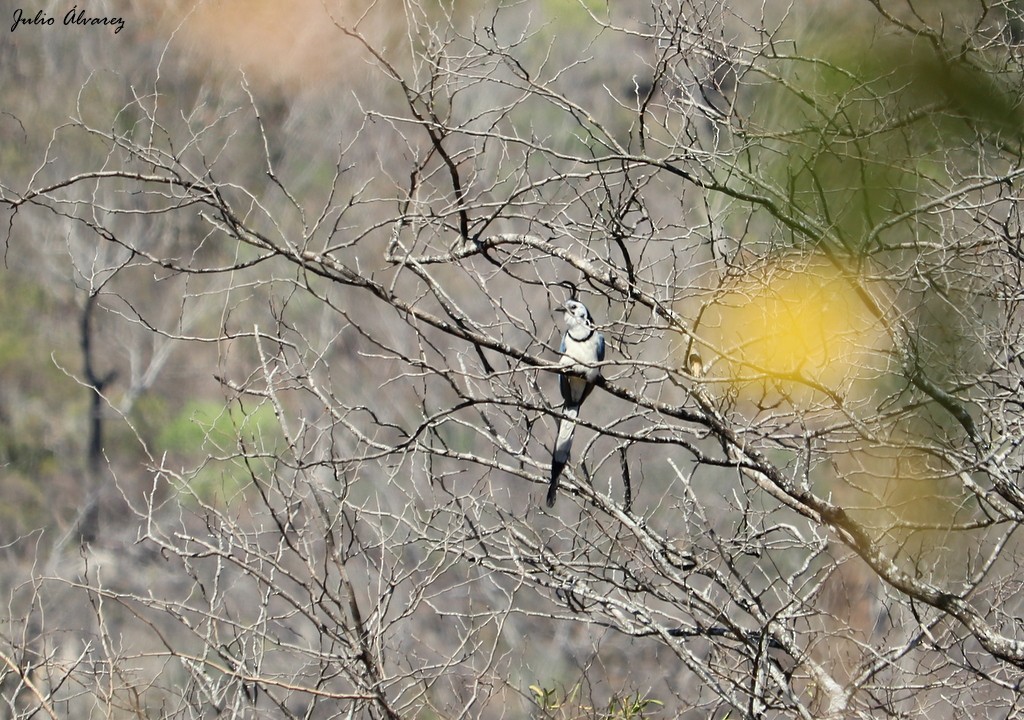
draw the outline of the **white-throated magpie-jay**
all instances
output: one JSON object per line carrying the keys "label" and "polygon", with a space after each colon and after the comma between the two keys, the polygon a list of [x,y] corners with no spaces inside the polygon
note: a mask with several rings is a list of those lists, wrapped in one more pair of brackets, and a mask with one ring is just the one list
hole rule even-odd
{"label": "white-throated magpie-jay", "polygon": [[566,326],[560,348],[562,354],[560,365],[570,372],[560,374],[560,389],[563,402],[563,417],[560,421],[552,458],[549,489],[547,495],[547,506],[552,508],[556,499],[559,477],[569,458],[575,426],[579,408],[590,393],[600,374],[600,369],[597,365],[605,358],[605,338],[595,327],[588,309],[580,301],[568,300],[563,307]]}

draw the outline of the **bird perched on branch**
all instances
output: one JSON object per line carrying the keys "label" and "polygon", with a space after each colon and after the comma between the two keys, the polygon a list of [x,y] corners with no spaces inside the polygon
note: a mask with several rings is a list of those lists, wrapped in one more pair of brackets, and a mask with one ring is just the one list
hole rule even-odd
{"label": "bird perched on branch", "polygon": [[589,311],[582,303],[576,300],[568,300],[563,307],[566,327],[560,347],[561,356],[560,365],[566,370],[560,374],[560,390],[563,401],[563,417],[560,421],[552,458],[550,480],[547,496],[547,506],[552,508],[556,499],[559,477],[569,458],[576,421],[580,406],[589,395],[600,375],[600,369],[597,365],[605,358],[605,337],[597,331]]}

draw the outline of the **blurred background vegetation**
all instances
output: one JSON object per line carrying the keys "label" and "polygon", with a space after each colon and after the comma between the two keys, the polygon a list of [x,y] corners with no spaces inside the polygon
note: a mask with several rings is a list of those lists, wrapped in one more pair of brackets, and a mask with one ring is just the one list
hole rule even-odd
{"label": "blurred background vegetation", "polygon": [[[635,173],[645,203],[642,214],[621,197],[594,204],[570,183],[535,190],[552,208],[548,217],[532,218],[510,201],[500,229],[568,231],[587,237],[619,234],[660,241],[658,229],[671,228],[685,241],[672,283],[689,289],[675,304],[694,324],[709,375],[751,426],[784,401],[799,407],[809,425],[829,426],[837,416],[826,387],[854,407],[879,407],[906,389],[907,368],[893,350],[893,337],[909,332],[913,358],[934,382],[971,396],[972,381],[989,363],[978,327],[1000,310],[984,255],[957,253],[957,242],[978,229],[972,221],[919,209],[964,184],[1009,172],[1020,163],[1022,130],[1020,55],[1014,14],[984,15],[981,3],[894,4],[883,12],[868,2],[702,4],[707,27],[737,48],[755,37],[754,25],[775,29],[760,56],[707,68],[737,110],[733,136],[719,136],[711,125],[680,133],[684,120],[665,116],[657,127],[644,126],[637,107],[656,93],[682,93],[648,82],[660,48],[646,33],[675,8],[669,3],[637,11],[597,0],[546,0],[526,5],[489,0],[412,4],[254,0],[107,1],[88,4],[91,14],[125,14],[125,30],[26,28],[0,33],[0,182],[12,192],[108,164],[112,148],[69,129],[69,117],[201,162],[275,237],[317,240],[308,225],[331,192],[355,198],[345,229],[384,252],[390,219],[420,147],[403,146],[388,129],[408,113],[402,91],[328,16],[345,19],[407,77],[423,79],[436,47],[410,29],[448,26],[469,34],[503,11],[495,42],[514,42],[521,71],[579,106],[536,94],[499,119],[489,115],[517,94],[511,84],[481,82],[502,74],[470,50],[460,57],[463,83],[437,88],[434,108],[488,127],[509,127],[550,151],[472,168],[469,192],[480,207],[498,207],[522,162],[531,168],[563,153],[589,159],[612,147],[644,158],[654,144],[686,154],[686,138],[720,153],[715,164],[698,162],[705,193]],[[381,323],[382,310],[359,305],[354,290],[326,287],[285,264],[258,266],[236,276],[163,274],[125,248],[105,244],[69,218],[92,201],[98,216],[161,257],[201,259],[203,265],[224,267],[256,258],[256,250],[214,242],[203,219],[184,213],[106,216],[102,206],[133,197],[133,187],[94,183],[56,210],[24,206],[10,222],[0,280],[0,544],[8,555],[0,590],[13,597],[42,544],[22,539],[66,535],[95,492],[110,533],[134,534],[116,520],[153,493],[150,469],[159,466],[181,473],[184,503],[246,512],[251,474],[271,473],[284,440],[273,406],[229,401],[221,380],[260,367],[260,344],[212,341],[262,329],[307,343],[304,362],[329,374],[333,391],[401,426],[421,408],[374,407],[374,393],[395,370],[365,338],[340,337],[338,306],[353,325]],[[961,433],[957,419],[923,402],[894,422],[871,425],[879,444],[854,439],[807,471],[821,494],[841,496],[880,541],[944,576],[949,546],[905,526],[954,521],[971,502],[952,469],[925,450],[930,438]],[[677,677],[634,688],[629,667],[659,668],[664,651],[627,638],[602,653],[605,704],[651,713],[686,683]],[[551,717],[569,717],[563,699],[596,660],[538,650],[520,668]],[[104,378],[104,454],[117,491],[88,480],[90,389],[83,381],[85,332],[92,338],[90,362]],[[649,463],[647,496],[664,494],[677,473]],[[240,437],[266,459],[258,468],[232,458]],[[650,502],[654,523],[671,529],[677,507]],[[779,466],[796,468],[805,448],[776,449]],[[645,337],[649,347],[678,354],[678,338]],[[637,318],[608,304],[600,314],[627,327]],[[145,140],[149,115],[158,116],[169,137]],[[736,483],[714,467],[699,475],[699,484]],[[83,331],[83,313],[91,294],[100,298],[89,329]],[[324,408],[297,401],[287,410],[309,418]],[[910,32],[903,24],[952,29],[941,36]],[[179,343],[153,334],[151,326],[200,341]],[[859,284],[882,306],[870,310],[853,288]],[[733,518],[743,510],[724,498],[716,511]],[[558,630],[582,644],[590,628]],[[38,7],[59,18],[64,5],[40,1]],[[742,202],[743,193],[771,199],[771,206]],[[157,208],[154,198],[139,196],[138,211]],[[405,326],[386,338],[401,348]],[[609,19],[637,33],[608,31]],[[482,231],[490,220],[481,213],[472,229]]]}

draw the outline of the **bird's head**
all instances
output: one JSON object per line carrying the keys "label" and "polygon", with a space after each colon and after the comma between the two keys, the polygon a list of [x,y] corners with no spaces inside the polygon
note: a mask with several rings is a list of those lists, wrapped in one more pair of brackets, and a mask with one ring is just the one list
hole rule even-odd
{"label": "bird's head", "polygon": [[563,306],[566,324],[570,326],[586,325],[593,328],[593,320],[588,310],[581,302],[574,300],[567,300]]}

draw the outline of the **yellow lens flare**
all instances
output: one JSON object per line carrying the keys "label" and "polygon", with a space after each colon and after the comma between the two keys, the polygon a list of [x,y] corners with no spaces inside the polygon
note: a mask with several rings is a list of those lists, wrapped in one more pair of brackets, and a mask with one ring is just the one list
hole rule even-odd
{"label": "yellow lens flare", "polygon": [[729,288],[706,314],[706,333],[715,347],[722,349],[729,379],[741,387],[769,382],[785,392],[840,391],[876,364],[872,361],[883,335],[879,324],[857,293],[856,288],[839,270],[819,257],[797,258],[787,257],[749,274]]}
{"label": "yellow lens flare", "polygon": [[[959,499],[950,471],[927,452],[926,425],[917,423],[911,415],[894,424],[878,414],[880,394],[891,380],[888,367],[890,340],[884,328],[858,292],[858,286],[838,268],[820,256],[787,256],[774,260],[730,282],[706,308],[696,332],[716,354],[709,354],[708,380],[730,383],[735,391],[735,412],[753,422],[766,415],[793,413],[807,429],[834,428],[828,436],[828,463],[819,464],[811,481],[850,513],[878,543],[920,556],[956,516]],[[888,303],[881,291],[861,281],[864,292],[876,292],[875,303]]]}

